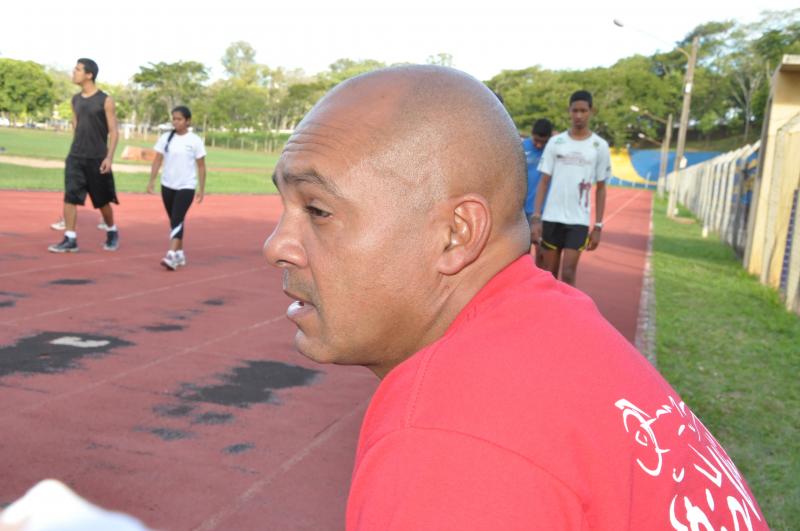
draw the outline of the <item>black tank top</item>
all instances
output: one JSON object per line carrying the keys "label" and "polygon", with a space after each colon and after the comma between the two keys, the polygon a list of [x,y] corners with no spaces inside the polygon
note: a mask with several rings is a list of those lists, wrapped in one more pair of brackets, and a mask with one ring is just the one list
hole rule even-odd
{"label": "black tank top", "polygon": [[107,98],[107,94],[99,90],[87,99],[79,93],[73,96],[72,101],[73,108],[77,121],[77,125],[69,155],[84,158],[102,159],[106,157],[107,151],[108,126],[104,106]]}

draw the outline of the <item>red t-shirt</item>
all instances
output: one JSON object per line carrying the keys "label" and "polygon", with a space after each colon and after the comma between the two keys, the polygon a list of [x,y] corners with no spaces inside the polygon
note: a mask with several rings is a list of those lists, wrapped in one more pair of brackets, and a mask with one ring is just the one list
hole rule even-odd
{"label": "red t-shirt", "polygon": [[448,529],[610,529],[767,529],[766,521],[747,485],[726,453],[655,369],[601,316],[590,298],[537,269],[527,254],[496,275],[461,312],[444,336],[394,368],[381,383],[369,407],[362,426],[347,511],[347,530]]}

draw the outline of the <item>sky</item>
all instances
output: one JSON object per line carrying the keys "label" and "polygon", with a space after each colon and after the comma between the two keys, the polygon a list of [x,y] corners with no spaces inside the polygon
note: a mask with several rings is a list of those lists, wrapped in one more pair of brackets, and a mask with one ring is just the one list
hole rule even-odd
{"label": "sky", "polygon": [[[668,50],[700,23],[730,19],[745,23],[757,20],[762,10],[787,10],[797,7],[797,0],[761,0],[754,2],[683,0],[652,2],[637,0],[492,2],[417,0],[311,0],[288,2],[230,0],[202,2],[138,0],[134,2],[84,0],[80,2],[3,1],[0,29],[0,57],[33,61],[70,71],[78,57],[90,57],[100,64],[99,82],[126,83],[142,66],[152,62],[198,61],[210,68],[212,80],[223,76],[220,58],[229,44],[238,40],[250,43],[257,52],[256,61],[274,67],[301,68],[308,74],[317,73],[339,58],[376,59],[388,64],[398,62],[424,63],[429,55],[446,52],[453,56],[453,65],[485,81],[505,69],[519,69],[537,65],[550,69],[581,69],[612,64],[622,57]],[[623,22],[624,28],[613,24],[614,18]]]}

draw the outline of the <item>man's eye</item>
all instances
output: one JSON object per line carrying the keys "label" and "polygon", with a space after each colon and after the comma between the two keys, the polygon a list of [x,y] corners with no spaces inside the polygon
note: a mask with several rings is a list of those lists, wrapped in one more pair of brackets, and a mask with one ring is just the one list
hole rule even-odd
{"label": "man's eye", "polygon": [[329,213],[311,205],[306,205],[305,209],[311,216],[316,217],[326,218],[330,216],[330,213]]}

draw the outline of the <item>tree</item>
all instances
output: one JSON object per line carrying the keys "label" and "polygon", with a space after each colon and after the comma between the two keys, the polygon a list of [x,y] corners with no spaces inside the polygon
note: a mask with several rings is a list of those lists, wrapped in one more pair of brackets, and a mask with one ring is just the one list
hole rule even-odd
{"label": "tree", "polygon": [[203,64],[193,61],[179,61],[175,63],[159,62],[140,67],[140,71],[133,77],[135,83],[147,90],[146,97],[147,103],[153,107],[153,115],[168,114],[174,107],[180,104],[191,105],[192,101],[203,95],[204,85],[208,78],[207,68]]}
{"label": "tree", "polygon": [[52,82],[52,89],[53,111],[54,118],[61,120],[71,121],[73,111],[71,104],[71,98],[78,90],[77,86],[72,82],[71,73],[53,68],[46,68],[47,72]]}
{"label": "tree", "polygon": [[329,71],[319,75],[319,79],[325,84],[327,89],[329,89],[345,80],[355,76],[385,67],[385,63],[376,60],[370,59],[356,61],[348,58],[343,58],[337,60],[329,66]]}
{"label": "tree", "polygon": [[244,41],[237,41],[228,46],[223,56],[221,61],[227,75],[231,78],[235,78],[242,79],[248,82],[255,81],[257,74],[257,65],[255,61],[256,50],[250,44]]}
{"label": "tree", "polygon": [[0,112],[8,113],[13,117],[22,114],[27,115],[50,110],[53,103],[53,82],[43,66],[31,61],[22,61],[10,59],[0,59]]}
{"label": "tree", "polygon": [[427,64],[443,66],[449,67],[453,67],[453,58],[452,54],[446,53],[437,53],[439,54],[429,55],[426,60]]}
{"label": "tree", "polygon": [[265,95],[263,88],[245,82],[239,79],[219,80],[210,87],[209,94],[211,99],[209,119],[215,124],[226,126],[236,130],[258,126],[263,114]]}

